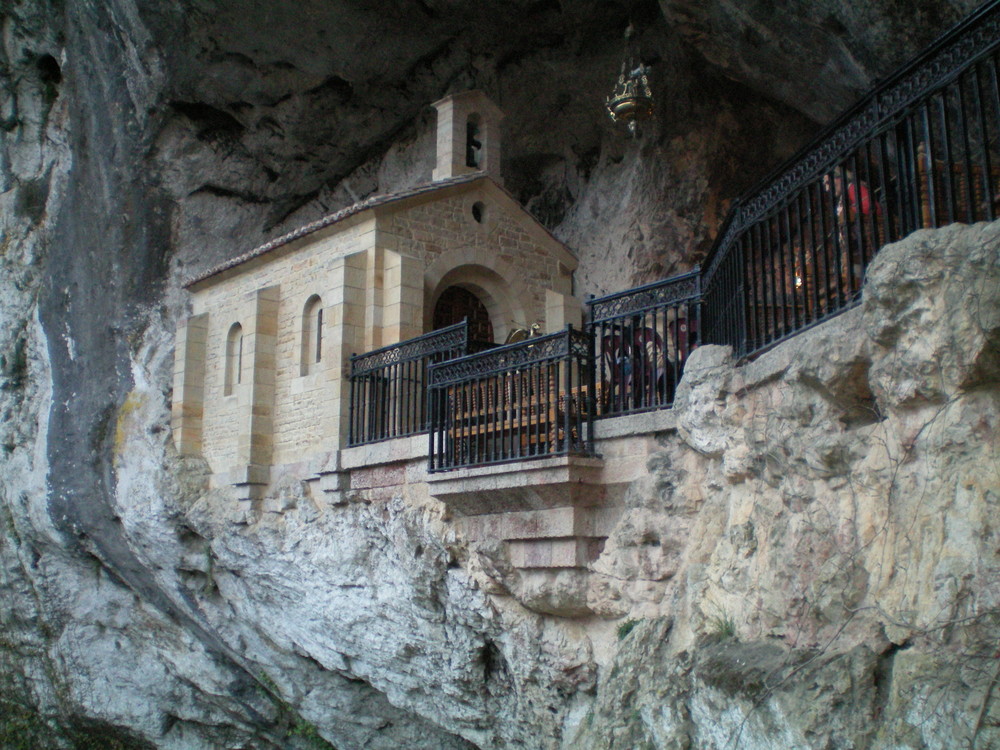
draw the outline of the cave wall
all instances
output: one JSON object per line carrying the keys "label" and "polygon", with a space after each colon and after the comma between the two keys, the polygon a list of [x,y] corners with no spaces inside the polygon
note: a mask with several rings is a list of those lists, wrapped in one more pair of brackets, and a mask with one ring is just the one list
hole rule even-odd
{"label": "cave wall", "polygon": [[[0,415],[0,587],[4,596],[0,675],[6,696],[2,725],[54,746],[100,737],[126,746],[205,747],[280,746],[322,734],[340,746],[532,746],[532,737],[562,738],[592,707],[600,653],[614,624],[561,622],[479,594],[437,508],[409,508],[404,498],[384,508],[355,507],[319,525],[296,486],[286,489],[286,502],[302,519],[278,518],[250,535],[214,516],[227,499],[202,496],[199,467],[171,456],[167,427],[173,328],[186,303],[181,280],[307,220],[369,195],[424,182],[432,167],[434,121],[427,105],[447,92],[479,86],[505,109],[505,182],[514,195],[580,254],[577,293],[606,292],[689,267],[705,253],[730,201],[803,142],[821,121],[968,10],[961,3],[921,3],[916,18],[894,3],[781,4],[587,3],[469,3],[429,0],[383,5],[310,1],[253,10],[221,0],[7,2],[3,9],[0,131]],[[625,140],[600,111],[620,61],[622,31],[630,14],[639,28],[642,54],[653,66],[659,116],[638,141]],[[295,588],[242,564],[275,555],[305,584],[366,597],[331,600],[293,618],[309,625],[298,639],[271,622]],[[339,563],[328,570],[301,570],[297,541],[307,537]],[[343,641],[301,645],[332,628],[344,629]],[[324,608],[358,615],[332,624],[316,617]],[[608,617],[645,616],[640,599]],[[808,52],[809,66],[787,65]],[[816,88],[817,78],[844,83]],[[357,547],[329,541],[354,537]]]}

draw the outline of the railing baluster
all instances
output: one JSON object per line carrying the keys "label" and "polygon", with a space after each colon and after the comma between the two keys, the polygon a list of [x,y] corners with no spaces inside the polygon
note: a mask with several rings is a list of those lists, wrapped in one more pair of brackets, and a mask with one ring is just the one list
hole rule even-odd
{"label": "railing baluster", "polygon": [[990,221],[994,220],[995,216],[991,194],[990,184],[992,177],[992,163],[989,151],[989,132],[980,79],[980,67],[977,63],[972,69],[972,93],[978,129],[978,161],[982,174],[981,183],[982,203],[984,219]]}
{"label": "railing baluster", "polygon": [[971,166],[972,161],[966,112],[967,100],[965,89],[966,76],[964,74],[959,76],[957,80],[958,102],[958,125],[962,138],[961,143],[963,150],[961,162],[962,174],[965,185],[966,223],[974,223],[976,219],[974,208],[974,200],[975,192],[972,177]]}
{"label": "railing baluster", "polygon": [[400,434],[405,434],[410,432],[409,416],[408,412],[409,404],[409,395],[411,387],[411,382],[408,376],[409,366],[409,361],[398,363],[397,368],[399,376],[399,382],[397,387],[396,398],[398,405],[396,409],[398,413],[398,423],[397,432]]}
{"label": "railing baluster", "polygon": [[534,365],[531,369],[533,408],[528,415],[529,424],[533,427],[535,435],[535,454],[541,454],[549,452],[549,442],[552,438],[551,432],[549,407],[556,408],[549,391],[550,387],[550,379],[552,375],[550,359],[546,359]]}
{"label": "railing baluster", "polygon": [[503,385],[502,397],[504,426],[506,431],[506,438],[501,435],[501,444],[505,446],[504,450],[509,455],[515,455],[515,444],[514,442],[516,433],[513,425],[516,379],[515,374],[508,372],[504,372],[501,377],[501,381]]}
{"label": "railing baluster", "polygon": [[761,315],[763,311],[762,290],[762,284],[764,272],[760,255],[759,244],[756,240],[756,233],[753,228],[745,235],[749,246],[750,272],[748,283],[748,298],[752,312],[751,316],[752,320],[751,333],[753,344],[750,348],[755,349],[763,344],[763,332],[764,328]]}
{"label": "railing baluster", "polygon": [[405,387],[403,395],[403,430],[407,433],[415,432],[416,428],[416,416],[413,408],[417,391],[416,387],[415,368],[416,362],[412,361],[406,361],[403,365]]}
{"label": "railing baluster", "polygon": [[763,238],[763,228],[757,224],[750,228],[749,234],[752,240],[757,256],[758,275],[754,280],[754,284],[757,288],[757,297],[759,304],[757,318],[758,322],[757,341],[757,347],[767,346],[768,338],[774,329],[771,320],[771,314],[768,291],[767,280],[768,275],[767,246]]}
{"label": "railing baluster", "polygon": [[817,234],[822,211],[821,195],[819,186],[815,184],[806,185],[805,193],[807,202],[807,210],[810,217],[809,226],[809,284],[811,291],[813,310],[812,320],[817,321],[822,317],[819,292],[821,283],[820,270],[817,253],[819,244]]}
{"label": "railing baluster", "polygon": [[878,245],[879,229],[879,216],[882,211],[880,197],[882,192],[875,173],[872,167],[872,150],[874,143],[869,140],[864,146],[862,153],[863,157],[862,165],[863,177],[862,185],[867,185],[869,207],[864,224],[864,230],[861,245],[861,261],[862,273],[859,281],[859,290],[863,283],[865,270]]}
{"label": "railing baluster", "polygon": [[[929,226],[934,227],[939,226],[937,206],[938,185],[938,178],[935,160],[936,148],[935,150],[931,129],[928,104],[925,102],[920,108],[922,136],[918,147],[918,154],[922,150],[923,154],[924,173],[926,177],[926,187],[928,208],[924,218],[924,223],[929,222]],[[945,168],[950,170],[950,164]]]}
{"label": "railing baluster", "polygon": [[878,171],[881,190],[883,210],[881,212],[881,226],[883,234],[880,242],[876,231],[876,243],[872,250],[873,255],[882,244],[892,242],[896,239],[892,229],[891,217],[895,214],[892,193],[889,182],[894,179],[890,168],[888,148],[888,132],[883,132],[877,135],[878,149]]}
{"label": "railing baluster", "polygon": [[952,153],[952,143],[953,137],[950,119],[948,115],[947,90],[931,100],[937,102],[941,134],[941,146],[940,150],[941,160],[945,166],[941,181],[944,194],[944,205],[948,219],[947,223],[955,222],[957,215],[957,197],[954,182],[954,177]]}
{"label": "railing baluster", "polygon": [[757,305],[757,323],[758,333],[756,339],[756,347],[767,345],[771,329],[767,287],[768,266],[766,256],[766,250],[762,235],[762,227],[758,225],[753,227],[749,235],[755,249],[755,256],[758,260],[754,283],[756,289]]}
{"label": "railing baluster", "polygon": [[726,287],[730,290],[723,308],[723,314],[727,332],[726,339],[732,346],[738,357],[742,351],[739,313],[741,301],[739,297],[739,291],[740,287],[739,280],[742,262],[739,243],[736,243],[733,248],[733,256],[726,269]]}
{"label": "railing baluster", "polygon": [[783,223],[781,219],[783,208],[779,206],[778,210],[772,216],[773,228],[771,232],[775,242],[776,272],[774,278],[776,297],[776,303],[779,307],[781,321],[780,326],[780,332],[777,338],[784,338],[792,327],[790,318],[791,308],[788,300],[786,265],[785,261],[787,242],[783,235]]}
{"label": "railing baluster", "polygon": [[[845,301],[853,301],[860,286],[860,272],[856,270],[859,266],[862,254],[861,245],[863,241],[862,218],[864,211],[866,188],[863,189],[859,181],[856,155],[852,154],[850,158],[850,185],[847,181],[848,172],[845,172],[845,190],[850,191],[853,187],[853,204],[848,191],[846,206],[847,212],[845,219],[846,264],[845,285]],[[853,211],[853,227],[851,226]]]}
{"label": "railing baluster", "polygon": [[[562,363],[564,370],[564,384],[562,396],[558,393],[553,394],[553,403],[559,404],[561,400],[563,419],[563,426],[562,443],[560,447],[560,452],[567,453],[571,452],[572,428],[571,418],[572,414],[572,407],[571,403],[572,393],[572,347],[571,342],[573,326],[569,326],[565,332],[566,350]],[[557,423],[559,414],[557,409],[555,416]],[[558,377],[559,366],[556,366],[556,377]],[[556,427],[557,434],[558,438],[558,427]]]}
{"label": "railing baluster", "polygon": [[647,314],[644,313],[636,318],[637,326],[633,336],[633,365],[634,375],[638,380],[638,408],[647,408],[651,405],[649,387],[649,363],[646,355],[648,323]]}
{"label": "railing baluster", "polygon": [[780,211],[781,223],[779,234],[783,229],[784,239],[781,246],[782,264],[782,276],[781,283],[784,294],[788,321],[791,330],[797,330],[802,326],[799,320],[798,293],[794,279],[795,275],[794,270],[795,266],[794,259],[795,253],[790,214],[790,207],[787,201]]}
{"label": "railing baluster", "polygon": [[765,283],[765,290],[767,309],[769,317],[767,331],[767,342],[770,343],[780,338],[780,332],[781,324],[779,315],[776,278],[777,274],[777,260],[775,256],[775,247],[772,218],[768,216],[762,223],[760,227],[760,235],[762,239],[766,272]]}
{"label": "railing baluster", "polygon": [[907,157],[904,151],[905,145],[899,141],[899,126],[895,125],[886,132],[887,137],[892,136],[892,163],[895,169],[892,194],[893,199],[891,216],[893,220],[890,241],[896,241],[906,235],[908,231],[908,221],[907,217],[908,203],[905,187],[908,183]]}
{"label": "railing baluster", "polygon": [[992,119],[993,133],[989,141],[993,146],[992,155],[994,162],[998,164],[998,171],[996,175],[992,170],[987,177],[988,190],[986,192],[986,200],[996,209],[1000,209],[1000,84],[998,70],[998,59],[1000,55],[994,53],[987,62],[987,67],[989,72],[991,100],[993,106],[992,111],[994,116]]}
{"label": "railing baluster", "polygon": [[823,186],[818,195],[820,208],[820,256],[822,268],[821,275],[821,297],[823,301],[823,316],[829,315],[833,309],[833,301],[830,296],[834,293],[834,286],[831,275],[831,271],[834,267],[832,256],[835,249],[832,235],[836,235],[836,210],[835,199],[833,195],[833,171],[825,173]]}
{"label": "railing baluster", "polygon": [[910,220],[903,234],[906,234],[924,226],[919,179],[919,171],[917,146],[913,131],[913,119],[908,114],[903,121],[904,135],[904,154],[907,166],[905,185],[908,192],[907,203]]}
{"label": "railing baluster", "polygon": [[803,227],[801,199],[802,201],[802,191],[797,191],[794,196],[793,201],[795,213],[795,226],[793,246],[794,260],[794,267],[792,280],[796,307],[801,311],[802,324],[805,325],[809,320],[809,311],[806,278],[806,272]]}

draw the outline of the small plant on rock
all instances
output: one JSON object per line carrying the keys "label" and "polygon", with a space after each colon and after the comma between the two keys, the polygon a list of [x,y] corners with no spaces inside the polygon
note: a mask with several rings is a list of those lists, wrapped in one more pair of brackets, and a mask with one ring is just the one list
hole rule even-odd
{"label": "small plant on rock", "polygon": [[723,611],[709,619],[708,624],[710,629],[710,633],[718,637],[722,640],[726,640],[735,638],[737,634],[736,624],[732,616]]}
{"label": "small plant on rock", "polygon": [[617,631],[618,640],[621,641],[635,628],[639,621],[630,618],[618,626]]}

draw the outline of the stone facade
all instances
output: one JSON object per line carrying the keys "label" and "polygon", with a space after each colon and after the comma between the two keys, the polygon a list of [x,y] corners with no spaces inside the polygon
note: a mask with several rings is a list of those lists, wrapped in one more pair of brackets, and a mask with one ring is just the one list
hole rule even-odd
{"label": "stone facade", "polygon": [[[351,352],[360,350],[363,342],[366,257],[374,246],[374,219],[359,217],[319,236],[314,236],[262,263],[258,262],[216,281],[206,280],[192,286],[192,315],[182,329],[183,346],[176,349],[175,390],[173,424],[178,447],[185,453],[199,453],[207,459],[215,475],[227,475],[230,483],[244,482],[247,464],[263,466],[317,450],[335,431],[341,414],[339,376]],[[306,304],[314,295],[320,298],[324,315],[323,356],[317,366],[302,374],[303,312]],[[226,375],[227,337],[234,323],[242,327],[242,358],[237,351],[239,375],[227,396]],[[200,429],[195,417],[200,412]]]}
{"label": "stone facade", "polygon": [[[456,285],[474,293],[488,310],[496,341],[502,341],[513,328],[538,324],[553,331],[580,321],[581,305],[571,297],[576,259],[487,174],[475,171],[402,193],[373,198],[254,250],[189,282],[191,314],[179,328],[175,358],[172,424],[177,449],[183,454],[203,456],[211,466],[214,483],[241,486],[241,498],[259,497],[271,481],[271,467],[297,465],[304,477],[335,460],[336,453],[346,442],[349,395],[350,356],[411,338],[432,329],[434,307],[443,290]],[[469,102],[455,111],[467,117]]]}
{"label": "stone facade", "polygon": [[[546,294],[551,291],[569,297],[572,292],[572,274],[576,261],[569,252],[557,245],[548,232],[524,213],[512,198],[490,181],[484,181],[475,188],[416,206],[406,206],[388,213],[379,224],[378,245],[402,256],[420,260],[426,270],[423,328],[428,330],[434,301],[447,286],[460,283],[474,289],[490,311],[496,338],[501,341],[512,327],[541,322],[549,332],[560,329],[549,325],[546,319]],[[383,328],[386,344],[397,339],[389,321]],[[400,329],[410,335],[420,333]],[[405,312],[416,313],[412,306]],[[409,320],[402,314],[399,320]]]}

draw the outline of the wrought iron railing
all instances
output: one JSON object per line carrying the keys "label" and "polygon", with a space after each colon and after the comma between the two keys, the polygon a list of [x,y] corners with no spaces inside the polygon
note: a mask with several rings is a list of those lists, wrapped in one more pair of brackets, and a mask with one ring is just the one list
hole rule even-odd
{"label": "wrought iron railing", "polygon": [[426,398],[427,369],[429,365],[465,355],[491,345],[469,340],[467,320],[418,337],[363,354],[351,356],[349,432],[348,445],[354,446],[417,434],[426,430],[428,425]]}
{"label": "wrought iron railing", "polygon": [[778,171],[735,205],[703,268],[703,340],[732,345],[738,356],[752,355],[857,303],[868,263],[879,248],[920,228],[938,227],[956,221],[994,220],[1000,211],[1000,88],[998,84],[998,49],[1000,45],[1000,2],[993,0],[941,38],[931,48],[882,83]]}
{"label": "wrought iron railing", "polygon": [[592,336],[569,327],[562,332],[535,338],[435,365],[429,369],[429,410],[432,418],[429,434],[429,458],[431,472],[537,457],[572,454],[593,455],[592,433],[594,390]]}
{"label": "wrought iron railing", "polygon": [[596,383],[595,402],[598,417],[664,408],[671,405],[688,355],[697,342],[700,320],[700,272],[696,270],[673,278],[589,301],[589,329],[594,335]]}

